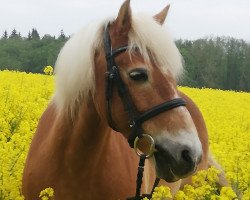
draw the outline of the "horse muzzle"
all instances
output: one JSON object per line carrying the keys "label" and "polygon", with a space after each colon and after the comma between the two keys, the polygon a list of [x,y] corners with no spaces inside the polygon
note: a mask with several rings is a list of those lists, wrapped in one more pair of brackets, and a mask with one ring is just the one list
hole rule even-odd
{"label": "horse muzzle", "polygon": [[200,143],[195,145],[184,144],[172,141],[173,140],[164,140],[166,141],[156,142],[156,143],[155,149],[156,147],[156,151],[154,154],[156,165],[156,172],[158,177],[163,179],[168,182],[173,182],[177,181],[182,178],[184,178],[192,174],[196,171],[197,165],[201,162],[202,154],[201,145]]}

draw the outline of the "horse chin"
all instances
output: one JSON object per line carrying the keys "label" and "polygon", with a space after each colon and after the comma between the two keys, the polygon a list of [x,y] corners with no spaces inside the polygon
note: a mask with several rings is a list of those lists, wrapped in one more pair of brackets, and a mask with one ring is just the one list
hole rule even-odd
{"label": "horse chin", "polygon": [[169,183],[175,182],[179,180],[187,177],[193,174],[194,172],[194,171],[181,176],[176,175],[172,170],[170,166],[167,167],[169,168],[164,167],[164,169],[162,169],[156,165],[156,173],[157,177],[164,180]]}
{"label": "horse chin", "polygon": [[156,174],[159,178],[164,180],[169,183],[175,182],[179,180],[187,177],[191,175],[195,172],[196,168],[196,166],[194,170],[195,171],[190,171],[184,174],[179,174],[178,171],[174,170],[173,168],[174,166],[172,162],[171,163],[171,158],[168,162],[162,162],[164,161],[158,158],[160,157],[156,156],[155,157],[155,164]]}
{"label": "horse chin", "polygon": [[172,179],[164,178],[160,178],[162,179],[169,183],[175,182],[179,180],[181,180],[175,177]]}
{"label": "horse chin", "polygon": [[156,164],[156,171],[157,177],[164,180],[169,183],[178,181],[179,179],[180,181],[180,178],[174,174],[174,173],[170,167],[167,169],[160,169]]}

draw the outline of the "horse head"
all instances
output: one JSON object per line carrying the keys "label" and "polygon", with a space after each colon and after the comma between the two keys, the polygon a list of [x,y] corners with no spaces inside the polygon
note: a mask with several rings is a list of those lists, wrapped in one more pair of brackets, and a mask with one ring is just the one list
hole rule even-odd
{"label": "horse head", "polygon": [[[176,83],[183,70],[181,57],[177,48],[163,25],[168,12],[169,6],[165,7],[162,11],[154,16],[132,14],[129,0],[127,0],[121,7],[118,15],[115,20],[107,22],[101,31],[104,36],[104,42],[101,42],[100,48],[96,49],[94,54],[95,78],[95,85],[94,102],[101,117],[114,129],[122,133],[125,137],[129,139],[131,132],[131,115],[139,115],[159,105],[162,105],[180,98]],[[155,151],[151,160],[155,163],[157,176],[169,182],[173,182],[192,174],[195,170],[201,159],[202,153],[202,148],[201,143],[198,137],[196,128],[190,114],[185,106],[181,104],[165,111],[158,112],[157,114],[144,120],[140,125],[140,129],[143,133],[152,137],[155,143]],[[148,147],[148,143],[146,138],[140,142],[139,147],[142,152],[146,152]],[[116,76],[120,76],[111,81],[110,86],[106,76]],[[125,87],[125,97],[121,93]]]}

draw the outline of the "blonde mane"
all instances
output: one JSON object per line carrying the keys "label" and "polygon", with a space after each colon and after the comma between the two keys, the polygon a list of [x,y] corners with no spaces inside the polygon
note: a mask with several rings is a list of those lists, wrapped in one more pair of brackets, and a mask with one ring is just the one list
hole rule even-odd
{"label": "blonde mane", "polygon": [[[93,23],[84,28],[76,34],[72,36],[62,49],[57,59],[55,72],[56,74],[56,90],[54,100],[57,106],[59,113],[65,112],[65,111],[73,116],[77,111],[75,110],[86,101],[91,91],[93,92],[95,88],[94,65],[94,54],[96,49],[102,47],[103,43],[103,32],[104,28],[111,20],[106,20],[97,23]],[[171,73],[173,77],[177,79],[181,74],[183,70],[181,56],[176,46],[164,26],[159,25],[152,17],[145,14],[138,14],[132,16],[132,27],[129,33],[129,42],[128,46],[129,52],[132,55],[135,49],[138,49],[145,60],[145,62],[150,63],[152,59],[154,63],[162,69],[163,73]]]}

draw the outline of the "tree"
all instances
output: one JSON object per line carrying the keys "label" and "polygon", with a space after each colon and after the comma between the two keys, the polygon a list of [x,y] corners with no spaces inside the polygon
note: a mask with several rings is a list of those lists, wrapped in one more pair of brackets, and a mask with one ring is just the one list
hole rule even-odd
{"label": "tree", "polygon": [[3,34],[2,39],[8,39],[8,34],[6,29]]}
{"label": "tree", "polygon": [[40,37],[38,32],[34,27],[31,32],[31,38],[35,40],[40,40]]}
{"label": "tree", "polygon": [[12,31],[11,36],[10,34],[9,38],[18,38],[19,36],[17,33],[16,29],[14,28]]}
{"label": "tree", "polygon": [[231,37],[227,43],[227,53],[226,51],[227,59],[227,65],[226,80],[225,89],[240,90],[239,84],[240,76],[241,76],[243,63],[244,57],[243,42],[240,40],[235,39]]}
{"label": "tree", "polygon": [[55,37],[48,34],[45,34],[42,38],[42,40],[50,41],[48,40],[52,41],[50,40],[55,40]]}
{"label": "tree", "polygon": [[27,39],[29,40],[33,39],[32,38],[30,31],[29,31]]}
{"label": "tree", "polygon": [[[183,85],[194,87],[205,87],[236,90],[246,91],[250,91],[250,44],[238,39],[226,37],[211,37],[192,41],[188,40],[179,40],[175,42],[180,51],[185,62],[185,71],[182,82],[179,82]],[[41,39],[36,29],[32,29],[29,33],[27,39],[21,37],[21,35],[14,29],[9,37],[6,30],[0,40],[0,69],[6,69],[24,71],[28,72],[43,73],[43,67],[49,65],[54,66],[56,59],[61,48],[68,38],[61,29],[61,35],[57,38],[53,36],[46,34]]]}
{"label": "tree", "polygon": [[63,29],[61,29],[60,34],[58,38],[59,39],[65,40],[66,38],[66,37],[64,33]]}

